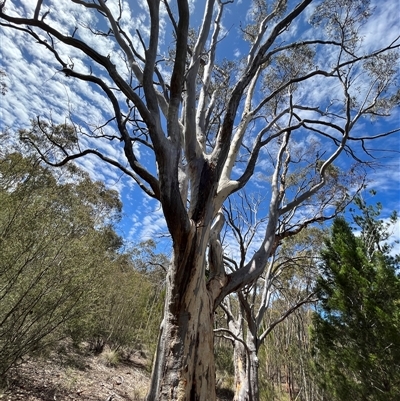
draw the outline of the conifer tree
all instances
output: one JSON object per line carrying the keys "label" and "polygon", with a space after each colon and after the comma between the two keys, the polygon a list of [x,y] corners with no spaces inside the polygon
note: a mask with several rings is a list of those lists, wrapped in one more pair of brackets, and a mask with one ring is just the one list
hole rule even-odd
{"label": "conifer tree", "polygon": [[[378,220],[381,205],[376,208],[369,207],[359,198],[357,202],[362,214],[353,218],[361,229],[361,236],[355,236],[348,222],[343,218],[337,218],[333,224],[331,234],[322,253],[321,275],[317,285],[321,297],[314,320],[313,339],[316,355],[318,376],[330,400],[338,400],[387,401],[400,399],[400,279],[398,258],[390,255],[390,246],[381,242],[388,239],[388,229],[383,220]],[[396,214],[392,214],[392,221],[396,221]]]}

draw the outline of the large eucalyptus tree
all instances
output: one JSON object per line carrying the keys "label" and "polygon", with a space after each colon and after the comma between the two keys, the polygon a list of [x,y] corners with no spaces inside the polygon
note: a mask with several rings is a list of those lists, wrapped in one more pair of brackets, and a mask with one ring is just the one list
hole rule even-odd
{"label": "large eucalyptus tree", "polygon": [[[371,116],[378,120],[388,115],[399,97],[395,87],[397,51],[400,41],[388,34],[388,43],[377,42],[375,47],[360,40],[364,23],[373,16],[367,0],[314,0],[236,2],[217,0],[191,1],[57,0],[20,1],[3,0],[0,4],[0,19],[3,29],[17,30],[32,40],[32,46],[43,46],[54,56],[53,66],[66,75],[70,86],[77,80],[91,85],[93,90],[104,94],[107,99],[103,108],[112,108],[112,118],[105,117],[104,125],[93,128],[91,121],[77,129],[74,136],[55,135],[41,128],[40,119],[32,134],[25,136],[49,164],[60,165],[90,154],[122,171],[134,180],[146,194],[160,203],[172,241],[173,252],[168,271],[165,307],[148,400],[215,400],[213,348],[213,312],[225,296],[253,282],[263,271],[276,243],[276,232],[281,216],[294,222],[306,218],[311,206],[313,216],[324,213],[324,209],[316,206],[327,181],[327,173],[334,161],[349,159],[356,163],[369,158],[367,140],[382,138],[397,129],[371,134],[354,129]],[[220,234],[225,222],[221,210],[225,201],[239,190],[258,180],[263,174],[265,224],[257,248],[240,268],[231,272],[225,270]],[[223,16],[235,11],[238,6],[245,11],[242,21],[229,30],[223,25]],[[232,36],[241,43],[242,58],[225,59],[233,50]],[[290,184],[293,170],[305,172],[296,189]],[[324,205],[336,206],[342,194],[331,193],[331,198],[324,197]],[[193,7],[204,9],[202,21],[197,23]],[[354,165],[348,169],[349,181],[356,172]],[[111,145],[115,150],[112,154],[101,151]],[[66,16],[65,7],[75,10]]]}

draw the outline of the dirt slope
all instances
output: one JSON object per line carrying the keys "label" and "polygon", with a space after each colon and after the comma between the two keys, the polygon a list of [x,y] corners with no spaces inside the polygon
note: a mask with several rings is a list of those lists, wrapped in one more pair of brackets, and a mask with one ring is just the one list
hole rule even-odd
{"label": "dirt slope", "polygon": [[[47,358],[31,358],[27,359],[11,372],[8,382],[8,389],[0,391],[0,401],[141,401],[145,398],[150,381],[149,365],[150,361],[145,359],[139,352],[133,353],[122,361],[112,366],[117,361],[113,360],[114,355],[109,350],[100,355],[94,355],[88,352],[69,349],[60,353],[54,353]],[[228,401],[232,399],[232,391],[224,389],[219,389],[219,401]]]}
{"label": "dirt slope", "polygon": [[88,354],[69,353],[69,355],[53,355],[47,359],[30,359],[25,361],[15,370],[11,374],[8,382],[9,388],[0,393],[0,401],[70,401],[74,400],[97,401],[137,401],[144,399],[149,384],[150,376],[146,369],[146,360],[134,355],[115,366],[110,366],[108,361],[107,354],[96,356]]}

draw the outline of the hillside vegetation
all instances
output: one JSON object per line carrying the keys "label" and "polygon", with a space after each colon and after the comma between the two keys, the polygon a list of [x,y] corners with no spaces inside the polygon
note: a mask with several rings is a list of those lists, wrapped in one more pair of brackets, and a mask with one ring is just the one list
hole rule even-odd
{"label": "hillside vegetation", "polygon": [[[120,216],[121,206],[118,195],[74,166],[54,171],[33,157],[11,152],[0,157],[0,303],[0,355],[1,399],[12,401],[83,400],[93,401],[144,400],[150,385],[150,375],[162,314],[167,256],[156,253],[156,243],[149,241],[129,248],[113,229]],[[372,208],[357,197],[353,219],[361,233],[357,238],[344,218],[336,218],[330,231],[313,228],[282,242],[270,271],[284,271],[272,284],[273,291],[259,330],[258,375],[260,399],[275,401],[343,401],[350,391],[354,400],[397,400],[399,395],[400,325],[399,303],[400,298],[399,257],[391,255],[389,227],[398,220],[395,213],[387,224],[378,218],[381,207]],[[263,306],[262,285],[258,285],[227,299],[215,313],[215,345],[217,394],[219,400],[233,400],[238,376],[247,364],[246,347],[238,348],[238,342],[244,345],[252,323],[250,311]],[[244,352],[244,360],[237,357],[240,349]]]}

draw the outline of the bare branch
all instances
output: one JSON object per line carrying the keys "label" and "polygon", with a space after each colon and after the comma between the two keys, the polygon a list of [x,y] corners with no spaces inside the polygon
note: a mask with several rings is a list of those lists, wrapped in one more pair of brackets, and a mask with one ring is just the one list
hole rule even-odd
{"label": "bare branch", "polygon": [[38,19],[39,17],[40,9],[43,2],[43,0],[38,0],[37,3],[34,14],[34,19]]}
{"label": "bare branch", "polygon": [[290,308],[288,310],[272,323],[271,323],[265,331],[260,335],[259,340],[260,342],[264,341],[265,338],[274,328],[276,326],[284,320],[299,308],[303,305],[307,303],[311,303],[316,301],[317,300],[312,298],[316,295],[315,291],[314,293],[309,294],[306,298],[298,302]]}

